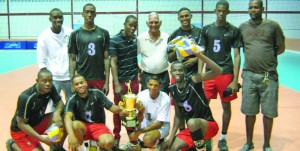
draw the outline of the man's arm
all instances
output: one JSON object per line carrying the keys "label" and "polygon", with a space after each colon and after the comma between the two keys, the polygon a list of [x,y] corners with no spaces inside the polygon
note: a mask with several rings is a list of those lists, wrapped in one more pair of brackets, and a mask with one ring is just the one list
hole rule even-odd
{"label": "man's arm", "polygon": [[278,55],[282,54],[285,50],[285,43],[281,44],[283,45],[277,45],[277,52],[276,50],[277,54]]}
{"label": "man's arm", "polygon": [[105,75],[105,83],[103,87],[103,91],[105,95],[108,95],[109,91],[109,84],[110,68],[110,59],[108,51],[104,51],[104,59]]}
{"label": "man's arm", "polygon": [[43,137],[36,132],[28,123],[27,125],[28,119],[20,118],[22,117],[17,117],[18,125],[18,127],[28,135],[34,138],[35,138],[41,142],[45,143],[45,144],[49,145],[53,144],[49,138],[45,137]]}
{"label": "man's arm", "polygon": [[222,74],[223,70],[222,68],[213,61],[204,55],[200,52],[199,51],[194,53],[194,54],[206,64],[206,65],[212,70],[201,74],[197,74],[192,77],[193,80],[196,81],[200,82],[203,81],[212,79],[221,74]]}
{"label": "man's arm", "polygon": [[171,147],[176,135],[177,131],[179,128],[179,126],[183,119],[184,120],[186,119],[183,117],[181,112],[178,107],[176,103],[174,104],[175,112],[174,123],[172,129],[171,134],[168,140],[164,146],[163,145],[164,150],[170,149],[170,147]]}
{"label": "man's arm", "polygon": [[69,145],[68,149],[71,150],[75,150],[73,151],[77,150],[77,148],[81,146],[81,145],[77,138],[76,137],[75,133],[73,129],[73,120],[72,122],[73,117],[73,113],[71,112],[65,112],[64,121],[66,130],[68,134],[68,145]]}
{"label": "man's arm", "polygon": [[232,93],[236,93],[238,90],[239,89],[238,85],[238,81],[240,69],[240,64],[241,60],[240,53],[240,48],[234,48],[234,67],[233,65],[234,69],[233,67],[234,73],[234,78],[233,80],[229,86],[230,87],[232,88]]}
{"label": "man's arm", "polygon": [[119,100],[121,98],[122,94],[122,88],[119,82],[118,75],[118,68],[117,63],[118,57],[117,55],[113,55],[112,57],[111,55],[111,59],[110,61],[112,74],[113,78],[113,82],[115,87],[115,92],[118,96]]}
{"label": "man's arm", "polygon": [[47,52],[47,47],[45,45],[41,36],[38,37],[37,48],[37,62],[39,69],[46,68]]}
{"label": "man's arm", "polygon": [[73,78],[75,74],[76,64],[76,54],[70,53],[69,54],[69,68],[70,78],[72,79]]}
{"label": "man's arm", "polygon": [[61,99],[57,104],[56,106],[56,110],[54,111],[52,121],[58,125],[60,127],[64,126],[63,125],[62,113],[64,108],[64,105]]}

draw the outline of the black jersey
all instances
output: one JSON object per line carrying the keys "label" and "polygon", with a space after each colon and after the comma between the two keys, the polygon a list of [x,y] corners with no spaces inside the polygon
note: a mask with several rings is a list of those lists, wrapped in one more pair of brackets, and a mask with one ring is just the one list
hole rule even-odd
{"label": "black jersey", "polygon": [[[179,28],[171,34],[168,40],[168,42],[169,42],[178,36],[185,36],[190,37],[195,39],[195,42],[199,42],[199,41],[201,34],[201,28],[194,26],[192,26],[192,29],[188,30],[182,30],[181,27]],[[192,75],[196,73],[197,73],[198,69],[198,65],[196,62],[194,65],[189,68],[187,68],[187,75]],[[183,59],[182,62],[184,62],[188,60],[186,59],[193,57],[197,57],[194,55],[190,55],[192,56],[189,56]],[[168,53],[170,53],[174,50],[170,49],[169,48]]]}
{"label": "black jersey", "polygon": [[109,43],[110,39],[108,31],[104,29],[97,26],[92,30],[86,30],[82,28],[80,28],[71,33],[68,52],[77,55],[76,62],[76,69],[79,74],[83,75],[86,79],[87,80],[104,80],[105,78],[104,55],[104,51],[108,51],[109,49]]}
{"label": "black jersey", "polygon": [[[217,26],[213,23],[204,27],[203,26],[200,43],[201,46],[205,46],[205,55],[215,62],[216,63],[221,67],[223,68],[223,74],[233,74],[233,63],[231,55],[231,48],[238,48],[242,46],[240,33],[239,32],[238,28],[237,28],[229,23],[228,23],[224,26]],[[210,71],[209,67],[206,66],[206,71]]]}
{"label": "black jersey", "polygon": [[87,98],[83,99],[78,96],[78,94],[73,95],[67,103],[66,107],[65,108],[65,112],[71,112],[73,113],[76,120],[83,121],[89,123],[101,123],[105,124],[105,112],[104,108],[109,109],[113,104],[100,90],[96,89],[88,89],[88,94]]}
{"label": "black jersey", "polygon": [[204,119],[208,121],[215,121],[212,115],[212,113],[207,100],[204,93],[202,86],[202,82],[196,83],[194,83],[189,77],[187,84],[188,84],[183,90],[179,90],[175,83],[169,87],[172,97],[175,101],[175,105],[178,106],[179,110],[184,116],[186,120],[187,121],[192,118],[200,118]]}
{"label": "black jersey", "polygon": [[117,56],[118,58],[117,62],[118,70],[118,77],[120,82],[128,82],[128,81],[133,79],[137,76],[138,72],[137,53],[137,42],[135,34],[130,40],[128,40],[123,36],[122,31],[122,29],[119,33],[110,40],[110,45],[109,52],[110,56]]}
{"label": "black jersey", "polygon": [[58,105],[57,104],[61,99],[60,95],[57,92],[54,86],[53,85],[49,93],[44,94],[40,94],[38,93],[36,88],[36,84],[35,84],[20,94],[19,99],[18,97],[17,108],[15,114],[11,122],[11,130],[15,132],[21,131],[21,129],[19,129],[17,120],[17,116],[21,118],[28,119],[27,125],[28,124],[33,127],[39,124],[42,120],[45,114],[46,109],[50,99],[54,102],[54,105]]}

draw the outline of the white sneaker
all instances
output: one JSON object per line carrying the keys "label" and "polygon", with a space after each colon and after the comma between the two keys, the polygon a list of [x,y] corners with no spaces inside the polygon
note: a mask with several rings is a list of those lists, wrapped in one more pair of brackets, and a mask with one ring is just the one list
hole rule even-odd
{"label": "white sneaker", "polygon": [[119,150],[128,151],[141,151],[141,148],[140,144],[135,145],[129,142],[125,145],[123,145],[119,147]]}

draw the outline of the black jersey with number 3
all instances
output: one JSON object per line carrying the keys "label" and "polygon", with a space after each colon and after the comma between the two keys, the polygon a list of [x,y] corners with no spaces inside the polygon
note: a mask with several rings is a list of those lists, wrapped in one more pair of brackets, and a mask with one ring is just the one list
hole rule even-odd
{"label": "black jersey with number 3", "polygon": [[104,70],[105,72],[104,65],[104,51],[108,51],[109,49],[109,43],[110,39],[108,31],[104,29],[97,26],[94,29],[90,30],[88,30],[81,28],[72,32],[70,36],[69,49],[69,53],[78,55],[77,56],[76,61],[76,69],[79,74],[83,75],[86,79],[87,80],[103,80],[105,79]]}
{"label": "black jersey with number 3", "polygon": [[83,121],[89,123],[101,123],[105,124],[105,113],[104,108],[109,109],[113,104],[100,90],[96,89],[88,89],[88,94],[87,98],[83,99],[78,96],[78,94],[73,95],[67,103],[65,108],[65,112],[71,112],[73,113],[76,120]]}
{"label": "black jersey with number 3", "polygon": [[200,118],[204,119],[208,121],[215,121],[212,115],[212,113],[207,100],[204,93],[201,82],[197,83],[194,83],[189,77],[189,80],[186,85],[184,89],[180,89],[174,84],[169,87],[172,97],[175,101],[175,105],[178,106],[179,110],[184,116],[186,120],[187,121],[192,118]]}

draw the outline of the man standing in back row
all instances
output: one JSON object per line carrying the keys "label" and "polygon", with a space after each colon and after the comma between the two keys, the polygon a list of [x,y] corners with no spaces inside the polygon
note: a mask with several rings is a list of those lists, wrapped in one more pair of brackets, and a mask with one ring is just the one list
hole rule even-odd
{"label": "man standing in back row", "polygon": [[160,29],[162,22],[160,19],[158,14],[154,12],[153,12],[149,14],[148,18],[147,25],[149,28],[149,30],[141,34],[137,39],[138,53],[142,54],[141,55],[141,71],[142,73],[140,81],[142,88],[141,86],[141,91],[147,89],[147,81],[148,77],[152,75],[156,75],[159,77],[162,84],[161,91],[166,92],[168,95],[169,91],[168,88],[170,81],[168,71],[168,66],[167,45],[167,41],[169,36],[167,33],[160,31]]}
{"label": "man standing in back row", "polygon": [[72,33],[70,37],[69,49],[70,61],[70,77],[72,78],[77,73],[81,74],[88,81],[88,87],[102,90],[104,94],[108,95],[109,89],[109,52],[108,54],[110,37],[108,31],[95,25],[94,20],[96,16],[96,8],[93,4],[89,3],[84,6],[82,15],[84,19],[84,25],[80,28]]}
{"label": "man standing in back row", "polygon": [[[57,8],[55,8],[50,11],[50,15],[49,20],[53,25],[49,28],[45,29],[39,36],[37,40],[37,62],[40,69],[46,68],[52,72],[53,76],[53,84],[60,95],[61,90],[63,90],[65,97],[65,102],[72,96],[71,90],[71,86],[69,70],[68,46],[70,35],[72,31],[70,28],[63,26],[63,14],[61,10]],[[51,101],[52,111],[55,108],[52,106],[53,102]]]}
{"label": "man standing in back row", "polygon": [[246,130],[247,136],[247,142],[240,151],[248,151],[254,148],[253,141],[253,137],[254,125],[256,120],[256,116],[259,112],[259,107],[261,106],[263,116],[264,134],[264,140],[263,151],[272,151],[270,145],[270,141],[273,124],[273,118],[278,117],[278,89],[279,85],[278,81],[277,64],[278,66],[277,56],[283,53],[285,49],[285,44],[284,42],[285,38],[283,32],[279,24],[271,20],[262,18],[262,13],[264,9],[262,0],[250,0],[248,9],[251,19],[241,24],[239,28],[243,39],[245,62],[242,75],[243,80],[242,99],[242,103],[241,110],[245,115]]}
{"label": "man standing in back row", "polygon": [[[110,40],[110,44],[109,53],[111,57],[111,67],[113,79],[114,101],[115,104],[118,105],[120,100],[122,100],[122,95],[127,93],[128,91],[127,83],[129,82],[131,90],[134,94],[138,94],[139,88],[138,73],[139,69],[137,61],[137,42],[135,32],[137,28],[137,18],[132,15],[128,15],[125,20],[124,24],[124,28],[115,36]],[[113,115],[114,128],[113,130],[115,142],[114,145],[115,149],[119,148],[120,135],[121,127],[121,120],[118,113]]]}
{"label": "man standing in back row", "polygon": [[[215,78],[210,80],[204,81],[204,88],[205,94],[209,102],[212,99],[216,99],[218,94],[219,94],[221,101],[223,110],[222,121],[222,128],[221,135],[219,139],[218,147],[220,151],[228,151],[226,136],[229,127],[231,116],[231,101],[237,98],[238,85],[238,81],[240,66],[240,46],[241,48],[240,34],[238,28],[227,22],[226,18],[230,11],[229,8],[229,3],[225,0],[219,0],[216,5],[215,12],[217,16],[216,22],[203,27],[202,32],[200,43],[205,49],[205,55],[212,60],[218,64],[223,69],[223,73]],[[234,62],[231,56],[231,52],[232,46],[234,53]],[[212,69],[206,65],[206,71],[210,71]],[[226,95],[226,91],[229,91],[228,95]],[[201,61],[200,66],[202,70]]]}

